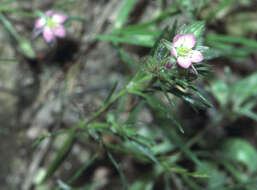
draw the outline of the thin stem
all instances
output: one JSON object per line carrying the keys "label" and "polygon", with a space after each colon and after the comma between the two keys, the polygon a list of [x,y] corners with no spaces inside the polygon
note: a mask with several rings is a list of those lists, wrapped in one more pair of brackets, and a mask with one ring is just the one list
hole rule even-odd
{"label": "thin stem", "polygon": [[9,8],[3,7],[0,6],[0,12],[6,13],[4,12],[9,13],[11,13],[18,14],[22,16],[31,17],[35,17],[37,16],[33,13],[26,12],[22,10]]}
{"label": "thin stem", "polygon": [[7,30],[17,41],[21,41],[22,39],[20,36],[13,27],[11,23],[8,21],[4,15],[0,13],[0,20],[3,24]]}
{"label": "thin stem", "polygon": [[89,117],[86,122],[86,124],[88,124],[99,116],[106,110],[116,101],[121,97],[127,93],[127,89],[124,89],[119,92],[119,93],[114,96],[105,104],[96,112],[94,113],[90,116]]}

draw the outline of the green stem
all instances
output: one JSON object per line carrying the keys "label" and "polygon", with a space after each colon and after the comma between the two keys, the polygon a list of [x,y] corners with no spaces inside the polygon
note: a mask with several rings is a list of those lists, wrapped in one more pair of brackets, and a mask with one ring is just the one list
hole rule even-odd
{"label": "green stem", "polygon": [[5,13],[11,13],[18,14],[22,16],[29,17],[33,17],[33,18],[37,16],[33,13],[26,12],[22,10],[9,8],[3,7],[0,6],[0,12]]}
{"label": "green stem", "polygon": [[92,121],[102,114],[105,110],[106,111],[109,107],[110,106],[121,97],[126,94],[127,94],[127,90],[126,88],[122,90],[119,93],[114,96],[105,104],[96,112],[94,113],[90,116],[89,117],[86,122],[86,124],[90,123]]}
{"label": "green stem", "polygon": [[32,58],[33,58],[37,55],[36,54],[29,41],[25,39],[20,36],[12,25],[3,14],[0,13],[0,20],[3,24],[6,29],[13,37],[17,42],[18,43],[20,52],[27,57]]}
{"label": "green stem", "polygon": [[62,164],[70,150],[71,150],[72,145],[75,139],[75,130],[72,130],[69,134],[66,140],[56,155],[49,168],[48,168],[46,173],[41,182],[41,184],[45,183],[47,179],[53,175],[54,173],[59,167]]}
{"label": "green stem", "polygon": [[9,33],[18,41],[22,41],[22,38],[20,36],[13,27],[11,23],[8,21],[4,15],[0,13],[0,20],[3,24]]}
{"label": "green stem", "polygon": [[[120,91],[114,96],[105,104],[96,112],[94,113],[90,116],[89,117],[85,123],[86,124],[87,124],[94,120],[95,119],[105,111],[110,107],[108,106],[110,106],[121,97],[125,95],[129,92],[127,86],[125,88]],[[149,88],[156,82],[157,78],[153,77],[155,78],[152,78],[150,82],[141,89],[141,90],[145,90],[145,89]],[[128,85],[130,84],[129,82]]]}

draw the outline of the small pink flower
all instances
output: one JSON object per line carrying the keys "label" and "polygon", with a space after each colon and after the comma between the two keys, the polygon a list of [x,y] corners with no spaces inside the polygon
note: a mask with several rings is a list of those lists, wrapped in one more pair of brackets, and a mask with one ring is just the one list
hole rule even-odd
{"label": "small pink flower", "polygon": [[196,39],[194,35],[192,34],[179,34],[174,37],[172,45],[170,50],[173,57],[174,56],[177,60],[178,64],[182,67],[186,69],[190,67],[192,64],[193,63],[201,62],[203,60],[203,56],[201,52],[197,50],[193,50],[192,48],[194,47],[196,43]]}
{"label": "small pink flower", "polygon": [[39,17],[41,18],[36,19],[35,24],[35,29],[43,33],[43,37],[45,40],[45,41],[49,43],[55,40],[55,37],[64,38],[66,34],[65,27],[64,29],[63,23],[67,20],[67,16],[65,14],[59,13],[56,12],[52,10],[48,10],[47,12],[46,10],[44,17]]}

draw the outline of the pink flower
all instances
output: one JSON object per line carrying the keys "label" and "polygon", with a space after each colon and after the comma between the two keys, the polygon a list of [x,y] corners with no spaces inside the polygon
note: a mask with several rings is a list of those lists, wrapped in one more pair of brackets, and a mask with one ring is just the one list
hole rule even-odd
{"label": "pink flower", "polygon": [[203,56],[201,52],[197,50],[193,50],[192,48],[194,47],[196,43],[196,39],[194,35],[192,34],[179,34],[174,37],[172,45],[170,50],[173,57],[174,56],[177,60],[178,64],[182,67],[186,69],[190,67],[192,64],[193,63],[197,63],[202,61],[203,60]]}
{"label": "pink flower", "polygon": [[63,23],[67,20],[67,16],[65,14],[59,13],[56,12],[52,10],[48,10],[47,12],[46,10],[44,17],[39,17],[41,18],[36,19],[35,24],[35,29],[38,30],[43,33],[43,37],[45,40],[45,41],[49,43],[55,40],[55,37],[63,38],[66,34],[65,27],[64,29]]}

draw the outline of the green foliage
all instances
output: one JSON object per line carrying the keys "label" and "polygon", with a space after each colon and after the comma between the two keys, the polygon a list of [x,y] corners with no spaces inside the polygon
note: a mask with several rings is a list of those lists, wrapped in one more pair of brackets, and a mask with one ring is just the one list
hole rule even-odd
{"label": "green foliage", "polygon": [[211,20],[212,19],[220,12],[233,3],[235,0],[228,0],[226,1],[220,1],[217,7],[215,7],[215,9],[211,12],[207,18],[207,20]]}
{"label": "green foliage", "polygon": [[98,155],[96,153],[92,158],[81,167],[72,177],[67,183],[69,184],[73,184],[82,174],[92,163],[93,165],[93,163],[96,159]]}
{"label": "green foliage", "polygon": [[[216,34],[208,34],[206,37],[206,43],[211,47],[215,48],[210,54],[214,53],[214,54],[212,58],[216,57],[225,56],[234,59],[241,60],[245,60],[251,53],[256,52],[257,46],[257,45],[256,41],[247,39],[242,37],[235,36],[231,36]],[[238,44],[241,45],[241,48],[236,47]]]}
{"label": "green foliage", "polygon": [[247,142],[241,139],[227,139],[222,146],[222,153],[226,159],[227,158],[229,160],[234,161],[238,163],[241,163],[245,165],[249,173],[251,173],[256,172],[257,168],[257,152],[254,147]]}
{"label": "green foliage", "polygon": [[41,182],[42,183],[43,183],[50,177],[51,177],[61,164],[64,160],[71,148],[74,141],[74,138],[75,132],[73,129],[68,136],[67,140],[65,142],[59,151],[49,167],[46,173]]}
{"label": "green foliage", "polygon": [[[249,76],[238,81],[232,84],[220,80],[216,80],[212,82],[211,89],[210,89],[213,94],[221,106],[224,112],[224,116],[225,116],[231,119],[235,119],[239,117],[240,115],[244,115],[256,121],[257,121],[256,113],[255,113],[251,110],[256,106],[257,102],[256,97],[257,97],[257,93],[255,89],[257,88],[257,73],[254,73]],[[230,77],[232,77],[231,74]]]}
{"label": "green foliage", "polygon": [[129,12],[136,1],[132,0],[132,1],[129,0],[124,3],[124,6],[122,10],[124,9],[126,11],[121,11],[119,16],[117,16],[117,18],[114,29],[111,34],[105,35],[95,35],[95,38],[101,40],[114,42],[112,43],[122,43],[140,46],[147,47],[153,47],[157,38],[159,37],[161,33],[160,29],[156,27],[156,23],[157,24],[165,20],[174,16],[179,13],[178,12],[174,6],[169,7],[168,9],[157,16],[150,21],[144,23],[127,26],[123,26],[126,18],[129,14]]}
{"label": "green foliage", "polygon": [[125,23],[130,13],[135,5],[137,1],[138,0],[125,0],[124,3],[124,5],[122,7],[114,25],[115,28],[121,28]]}
{"label": "green foliage", "polygon": [[[113,23],[113,28],[104,34],[94,34],[94,40],[110,42],[120,57],[121,62],[126,64],[124,68],[128,74],[125,78],[127,83],[122,87],[120,83],[115,82],[97,111],[85,116],[75,125],[59,131],[43,134],[32,144],[35,149],[40,143],[47,138],[55,139],[60,135],[66,134],[66,139],[58,149],[45,172],[40,184],[36,188],[48,189],[47,184],[62,166],[74,143],[89,144],[97,148],[92,148],[94,152],[88,161],[82,164],[81,168],[74,172],[68,180],[62,180],[58,177],[56,181],[56,190],[91,190],[99,188],[101,184],[88,181],[80,187],[73,187],[76,182],[100,158],[104,157],[117,172],[120,179],[120,189],[127,190],[151,190],[163,182],[165,190],[178,189],[208,190],[225,189],[239,189],[254,190],[256,186],[257,152],[253,146],[241,138],[230,138],[216,134],[213,130],[239,118],[246,116],[257,122],[256,106],[257,102],[257,73],[254,72],[242,79],[226,70],[224,80],[215,78],[209,82],[209,96],[205,90],[205,80],[211,79],[212,69],[209,63],[224,58],[232,62],[248,60],[257,50],[257,42],[245,36],[236,36],[216,26],[215,22],[220,14],[228,14],[227,9],[231,10],[236,1],[184,0],[169,4],[165,1],[160,0],[155,4],[162,5],[156,10],[152,10],[148,20],[128,25],[132,13],[141,1],[135,0],[123,0]],[[30,41],[17,32],[12,20],[6,14],[16,14],[26,17],[43,16],[41,11],[27,12],[23,10],[5,8],[10,2],[1,2],[0,11],[0,20],[8,34],[17,46],[17,50],[26,58],[37,59],[35,51]],[[173,39],[178,34],[189,34],[194,34],[197,40],[195,48],[203,54],[204,62],[194,63],[188,70],[180,67],[170,51]],[[140,176],[132,180],[127,178],[127,174],[119,160],[123,156],[144,165],[150,165],[149,171],[141,171]],[[79,0],[66,0],[62,2],[55,2],[52,7],[64,13]],[[137,46],[143,49],[147,55],[139,61],[135,61],[138,55],[133,55],[134,51],[128,51],[128,46]],[[71,22],[78,21],[83,24],[89,21],[79,16],[70,16],[67,27],[72,27]],[[200,112],[200,115],[188,116],[188,107]],[[151,118],[148,122],[141,114],[148,111]],[[10,59],[0,58],[1,62],[16,62],[16,58]],[[195,116],[205,121],[194,123]],[[224,140],[216,142],[215,134]],[[212,8],[207,11],[207,16],[203,11],[208,6]],[[254,31],[254,23],[247,32]],[[210,97],[214,98],[218,106],[214,105]],[[68,73],[64,86],[71,77]],[[208,116],[201,116],[202,111]],[[230,21],[224,20],[223,25]],[[232,26],[223,26],[228,29]],[[171,63],[171,68],[166,67]]]}
{"label": "green foliage", "polygon": [[196,22],[188,26],[185,25],[180,28],[178,32],[180,34],[185,34],[190,33],[194,34],[194,35],[197,39],[202,36],[205,28],[205,22],[203,21],[200,21]]}
{"label": "green foliage", "polygon": [[35,53],[33,48],[28,40],[22,38],[17,32],[10,22],[8,21],[4,15],[0,13],[0,20],[8,32],[14,37],[18,44],[18,48],[21,53],[25,56],[29,58],[33,58],[35,57]]}

